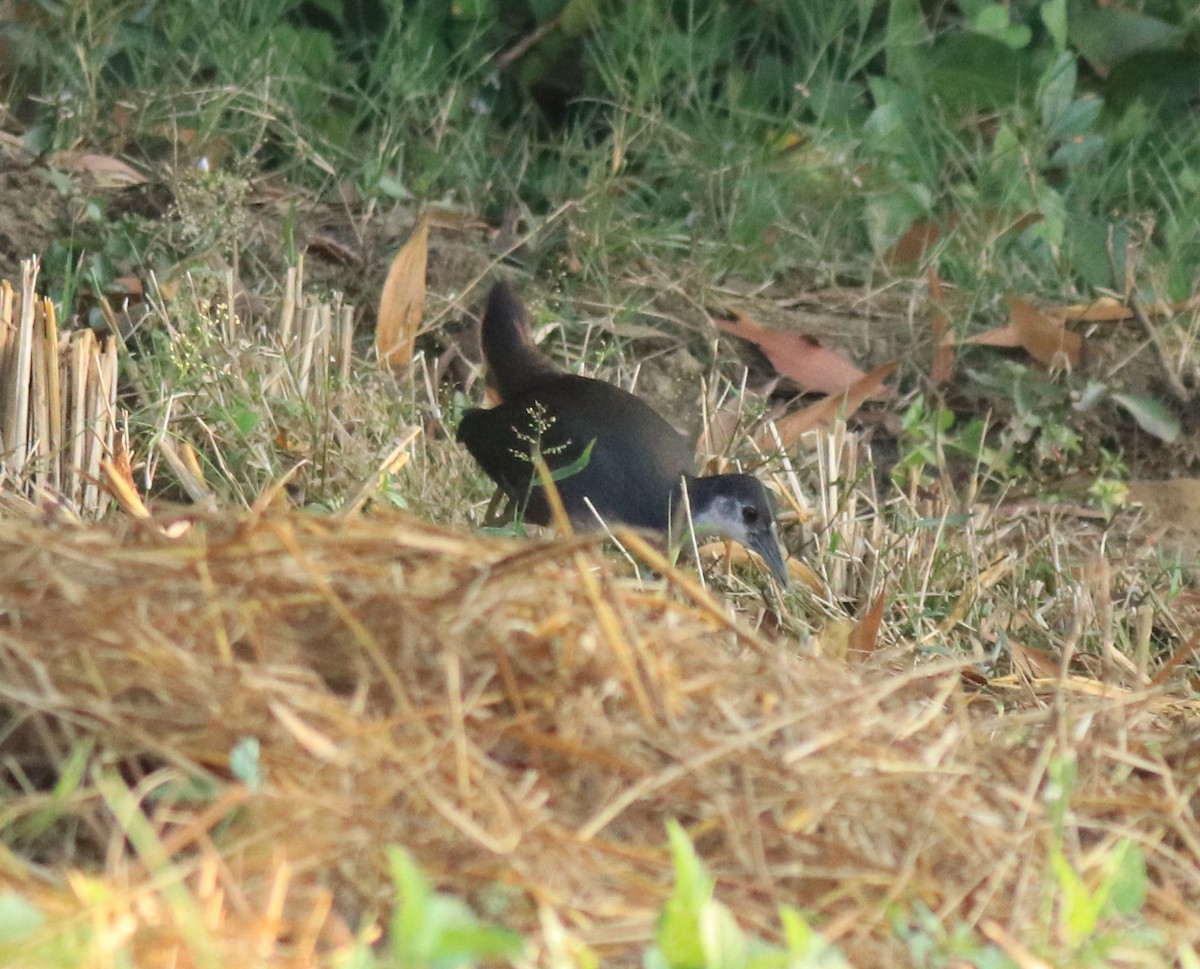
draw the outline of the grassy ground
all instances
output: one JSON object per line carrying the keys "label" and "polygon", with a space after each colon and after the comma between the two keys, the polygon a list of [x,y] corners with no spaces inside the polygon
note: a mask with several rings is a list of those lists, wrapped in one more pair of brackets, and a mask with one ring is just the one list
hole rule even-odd
{"label": "grassy ground", "polygon": [[[1196,761],[1200,410],[1195,308],[1200,125],[1171,94],[1126,86],[1105,31],[1145,39],[1152,19],[1093,22],[1076,10],[1060,39],[1056,4],[963,6],[927,24],[904,4],[686,5],[611,10],[572,4],[415,4],[381,22],[371,4],[326,5],[332,23],[286,4],[3,6],[8,98],[0,129],[0,273],[20,290],[21,258],[40,257],[36,321],[57,317],[66,429],[97,444],[46,464],[20,462],[8,436],[0,488],[1,955],[29,965],[447,965],[503,958],[524,965],[1200,965],[1200,833]],[[528,297],[543,346],[568,367],[633,387],[700,440],[703,458],[753,468],[778,494],[796,583],[784,594],[728,549],[673,570],[641,541],[480,535],[489,485],[452,440],[459,413],[482,397],[471,325],[488,282],[512,277]],[[712,323],[739,316],[836,347],[864,370],[896,359],[892,391],[780,447],[802,390]],[[390,261],[423,212],[429,217],[428,296],[413,366],[396,377],[370,357],[375,308]],[[1083,348],[1069,367],[1039,363],[1035,338],[970,343],[1008,322],[1008,296],[1054,310],[1109,295],[1129,312],[1070,323]],[[120,334],[115,386],[79,329]],[[933,379],[941,327],[956,341],[953,377]],[[999,42],[1025,82],[989,65]],[[34,406],[29,454],[51,439]]]}

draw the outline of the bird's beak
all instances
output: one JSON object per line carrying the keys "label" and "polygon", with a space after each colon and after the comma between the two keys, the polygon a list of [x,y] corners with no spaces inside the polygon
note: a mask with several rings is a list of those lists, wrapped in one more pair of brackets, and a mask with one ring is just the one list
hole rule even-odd
{"label": "bird's beak", "polygon": [[762,558],[777,581],[786,589],[789,584],[789,576],[775,526],[768,531],[755,533],[750,536],[750,549]]}

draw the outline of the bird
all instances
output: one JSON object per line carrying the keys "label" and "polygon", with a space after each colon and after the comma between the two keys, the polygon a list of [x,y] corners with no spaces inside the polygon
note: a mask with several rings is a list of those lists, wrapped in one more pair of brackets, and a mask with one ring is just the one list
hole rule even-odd
{"label": "bird", "polygon": [[770,493],[754,475],[737,473],[697,476],[693,446],[644,400],[610,383],[562,371],[532,340],[527,309],[511,285],[502,280],[492,286],[481,322],[481,342],[487,385],[500,402],[495,407],[467,409],[455,436],[529,524],[549,525],[552,512],[533,465],[534,452],[546,460],[573,528],[588,530],[615,523],[665,534],[670,542],[679,540],[690,524],[698,538],[719,537],[732,540],[757,553],[781,586],[789,580]]}

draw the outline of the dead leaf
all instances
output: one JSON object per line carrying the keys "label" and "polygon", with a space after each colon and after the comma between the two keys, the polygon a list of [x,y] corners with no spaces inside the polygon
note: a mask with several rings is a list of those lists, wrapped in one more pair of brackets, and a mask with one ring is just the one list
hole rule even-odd
{"label": "dead leaf", "polygon": [[[962,219],[956,211],[941,219],[917,219],[885,255],[884,259],[887,264],[900,266],[917,263],[943,236],[960,226]],[[994,208],[975,213],[964,228],[969,233],[967,242],[977,244],[983,239],[994,240],[1019,231],[1042,220],[1043,216],[1038,213],[1026,213],[1014,218]]]}
{"label": "dead leaf", "polygon": [[943,230],[940,221],[928,219],[916,220],[884,256],[884,262],[890,265],[899,265],[915,263],[940,239]]}
{"label": "dead leaf", "polygon": [[48,164],[52,167],[80,174],[88,174],[100,188],[118,188],[147,183],[147,178],[126,163],[110,156],[69,151],[60,151],[52,154],[48,159]]}
{"label": "dead leaf", "polygon": [[1031,356],[1044,365],[1057,368],[1078,366],[1082,345],[1082,337],[1066,328],[1066,319],[1060,315],[1051,315],[1038,309],[1031,304],[1017,297],[1009,296],[1010,320],[1016,328],[1022,345]]}
{"label": "dead leaf", "polygon": [[753,343],[760,348],[778,372],[796,381],[805,392],[842,393],[864,377],[864,372],[840,352],[825,347],[809,335],[771,330],[755,324],[744,314],[738,313],[734,320],[716,320],[718,328]]}
{"label": "dead leaf", "polygon": [[[1113,297],[1104,296],[1085,304],[1073,304],[1048,311],[1056,315],[1060,314],[1068,321],[1111,322],[1126,320],[1134,317],[1134,311],[1128,306]],[[1170,303],[1159,302],[1142,304],[1140,308],[1147,317],[1152,318],[1190,312],[1200,308],[1200,296],[1194,296],[1188,299]]]}
{"label": "dead leaf", "polygon": [[134,482],[127,452],[122,447],[112,460],[105,459],[99,463],[110,492],[126,512],[136,518],[144,519],[150,517],[150,513],[137,490]]}
{"label": "dead leaf", "polygon": [[1082,337],[1066,328],[1066,316],[1059,310],[1042,311],[1022,299],[1009,296],[1010,322],[1006,325],[969,338],[966,342],[978,345],[1025,349],[1035,360],[1049,367],[1074,367],[1078,365],[1082,346]]}
{"label": "dead leaf", "polygon": [[[857,411],[865,401],[882,394],[884,383],[897,369],[899,362],[893,361],[877,367],[844,392],[830,395],[804,409],[785,416],[775,423],[784,448],[790,447],[804,434],[831,422],[839,417],[848,417]],[[757,444],[764,449],[773,449],[776,445],[774,438],[765,428],[756,435]]]}
{"label": "dead leaf", "polygon": [[991,346],[1003,348],[1018,348],[1022,345],[1019,333],[1013,324],[1005,325],[965,339],[965,343],[984,346]]}
{"label": "dead leaf", "polygon": [[1052,311],[1070,321],[1111,322],[1124,320],[1134,317],[1131,309],[1113,297],[1105,296],[1086,304],[1074,304],[1058,308]]}
{"label": "dead leaf", "polygon": [[428,218],[422,214],[409,238],[401,247],[393,261],[382,290],[377,318],[375,346],[379,363],[396,374],[403,374],[410,364],[414,350],[415,340],[424,315],[426,295],[426,270],[428,250]]}
{"label": "dead leaf", "polygon": [[949,317],[944,308],[945,291],[935,265],[931,265],[928,270],[928,281],[931,304],[930,327],[935,347],[930,367],[930,380],[934,387],[941,387],[948,383],[952,377],[956,360],[954,334],[950,327]]}
{"label": "dead leaf", "polygon": [[864,658],[875,651],[877,647],[879,630],[888,599],[886,592],[881,592],[876,598],[867,612],[854,626],[849,635],[848,644],[848,653],[860,653],[860,658]]}

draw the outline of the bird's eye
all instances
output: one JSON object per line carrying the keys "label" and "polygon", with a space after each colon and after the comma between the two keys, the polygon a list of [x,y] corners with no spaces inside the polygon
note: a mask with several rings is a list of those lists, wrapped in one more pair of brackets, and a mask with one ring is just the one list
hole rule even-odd
{"label": "bird's eye", "polygon": [[742,516],[744,524],[749,525],[753,525],[758,521],[760,513],[756,507],[752,505],[747,505],[742,507]]}

